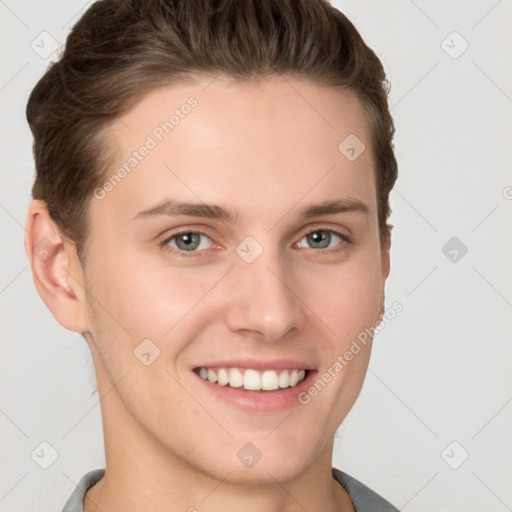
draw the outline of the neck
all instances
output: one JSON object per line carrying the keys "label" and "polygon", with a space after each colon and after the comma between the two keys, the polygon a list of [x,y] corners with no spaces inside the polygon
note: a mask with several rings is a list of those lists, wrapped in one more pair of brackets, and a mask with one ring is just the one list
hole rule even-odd
{"label": "neck", "polygon": [[120,465],[107,465],[107,469],[101,481],[89,490],[84,501],[84,512],[99,512],[121,510],[125,512],[211,512],[221,510],[228,512],[243,510],[249,512],[304,512],[328,511],[355,512],[349,496],[339,483],[330,477],[330,468],[328,478],[309,475],[305,473],[292,480],[283,483],[277,482],[255,485],[242,485],[229,482],[229,476],[224,480],[219,480],[195,473],[190,480],[177,464],[173,472],[165,475],[150,471],[139,463],[123,468],[121,472],[116,470]]}

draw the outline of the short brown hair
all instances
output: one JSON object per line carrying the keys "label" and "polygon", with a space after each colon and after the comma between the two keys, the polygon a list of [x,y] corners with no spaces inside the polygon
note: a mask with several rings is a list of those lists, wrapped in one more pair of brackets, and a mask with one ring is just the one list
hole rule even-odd
{"label": "short brown hair", "polygon": [[379,230],[381,243],[388,240],[391,231],[387,221],[390,213],[389,194],[397,178],[397,167],[392,141],[395,129],[388,105],[389,84],[380,60],[366,44],[352,23],[326,0],[99,0],[89,7],[68,35],[64,51],[59,60],[51,65],[32,91],[27,104],[26,114],[34,139],[33,148],[36,172],[32,195],[46,203],[50,215],[67,238],[74,243],[81,261],[85,262],[85,248],[88,231],[87,208],[93,191],[102,181],[107,170],[109,151],[102,136],[104,129],[151,90],[202,73],[220,73],[242,80],[258,80],[267,76],[285,74],[316,83],[353,91],[364,106],[370,127],[376,174]]}

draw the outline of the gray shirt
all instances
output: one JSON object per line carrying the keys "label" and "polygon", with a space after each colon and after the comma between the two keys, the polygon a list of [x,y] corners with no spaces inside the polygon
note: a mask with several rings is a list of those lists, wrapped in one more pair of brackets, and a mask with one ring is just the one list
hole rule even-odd
{"label": "gray shirt", "polygon": [[[333,467],[332,471],[333,477],[342,485],[349,495],[354,505],[356,512],[399,512],[399,510],[379,495],[356,479]],[[67,501],[62,512],[83,512],[83,503],[85,495],[88,489],[98,482],[104,476],[105,469],[97,469],[87,473],[81,478],[73,492]]]}

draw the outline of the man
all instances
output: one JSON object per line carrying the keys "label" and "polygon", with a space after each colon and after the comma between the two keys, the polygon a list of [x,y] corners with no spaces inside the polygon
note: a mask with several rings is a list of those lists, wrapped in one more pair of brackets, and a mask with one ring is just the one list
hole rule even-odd
{"label": "man", "polygon": [[103,0],[92,5],[72,29],[63,55],[36,85],[26,109],[33,135],[37,174],[26,222],[26,245],[37,290],[57,320],[66,328],[83,334],[93,356],[101,401],[107,466],[84,476],[63,511],[286,510],[396,510],[390,503],[350,476],[331,467],[334,435],[359,394],[367,368],[372,344],[371,335],[354,347],[362,332],[374,332],[384,313],[384,290],[390,264],[389,193],[397,177],[392,142],[394,129],[387,105],[384,71],[379,61],[344,15],[322,0],[224,1]]}

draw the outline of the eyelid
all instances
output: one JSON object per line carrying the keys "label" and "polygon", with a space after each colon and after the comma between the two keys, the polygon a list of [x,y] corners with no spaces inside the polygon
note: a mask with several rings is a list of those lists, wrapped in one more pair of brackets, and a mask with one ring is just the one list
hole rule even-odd
{"label": "eyelid", "polygon": [[316,225],[305,227],[300,236],[301,238],[305,236],[314,232],[321,231],[326,231],[334,233],[340,236],[341,238],[349,240],[351,238],[349,234],[343,232],[341,226],[336,227],[332,227],[321,223]]}

